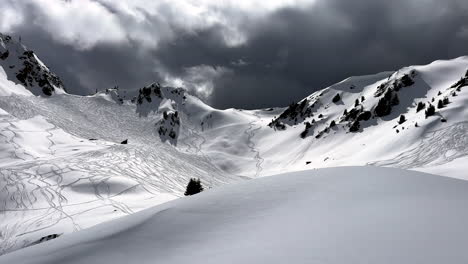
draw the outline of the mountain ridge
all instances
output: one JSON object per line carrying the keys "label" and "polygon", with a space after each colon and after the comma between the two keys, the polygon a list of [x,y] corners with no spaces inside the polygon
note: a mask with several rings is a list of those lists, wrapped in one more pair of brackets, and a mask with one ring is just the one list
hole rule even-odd
{"label": "mountain ridge", "polygon": [[[55,76],[35,55],[31,55],[35,62],[32,83],[26,85],[8,70],[13,55],[22,56],[27,49],[21,46],[21,52],[8,52],[8,58],[0,61],[0,177],[1,200],[0,231],[0,253],[7,253],[33,244],[53,234],[70,233],[180,197],[190,178],[197,177],[207,189],[248,179],[281,173],[339,166],[387,166],[422,171],[452,177],[466,179],[464,164],[468,159],[468,72],[468,56],[436,61],[428,65],[409,66],[397,71],[349,78],[311,94],[291,106],[253,110],[231,109],[221,110],[213,108],[181,88],[163,87],[156,82],[143,87],[134,94],[114,87],[86,96],[68,94],[61,85],[54,86],[50,96],[44,92],[35,78],[45,72]],[[23,60],[17,59],[14,69],[24,65]]]}

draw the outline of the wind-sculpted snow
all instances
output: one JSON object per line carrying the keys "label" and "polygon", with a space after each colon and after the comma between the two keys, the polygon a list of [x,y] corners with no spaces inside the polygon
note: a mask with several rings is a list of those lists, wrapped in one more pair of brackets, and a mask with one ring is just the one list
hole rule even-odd
{"label": "wind-sculpted snow", "polygon": [[202,264],[239,263],[316,263],[339,264],[349,263],[410,264],[420,263],[431,264],[465,264],[468,260],[468,230],[466,226],[468,219],[468,182],[419,172],[366,166],[321,169],[289,173],[226,186],[174,201],[128,216],[21,250],[0,257],[0,263],[33,264],[91,263],[96,264],[159,263],[170,264],[189,263]]}

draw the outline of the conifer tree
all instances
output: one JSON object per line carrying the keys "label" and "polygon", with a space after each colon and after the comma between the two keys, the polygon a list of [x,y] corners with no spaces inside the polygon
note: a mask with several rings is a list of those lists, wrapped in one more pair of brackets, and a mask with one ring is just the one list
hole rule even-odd
{"label": "conifer tree", "polygon": [[417,111],[418,112],[424,109],[425,107],[425,103],[421,102],[419,102],[417,106],[416,112]]}
{"label": "conifer tree", "polygon": [[431,104],[430,103],[426,111],[425,110],[425,114],[426,118],[427,118],[435,114],[435,107]]}
{"label": "conifer tree", "polygon": [[333,97],[332,102],[334,103],[338,103],[336,102],[340,101],[341,98],[339,93],[334,96],[336,97]]}
{"label": "conifer tree", "polygon": [[443,101],[441,100],[439,100],[437,106],[438,109],[440,109],[444,107]]}
{"label": "conifer tree", "polygon": [[406,122],[406,119],[404,115],[401,115],[398,123],[400,124],[404,124],[402,123]]}
{"label": "conifer tree", "polygon": [[188,196],[196,194],[202,192],[204,189],[201,183],[200,179],[191,178],[186,188],[186,190],[184,194],[186,196]]}

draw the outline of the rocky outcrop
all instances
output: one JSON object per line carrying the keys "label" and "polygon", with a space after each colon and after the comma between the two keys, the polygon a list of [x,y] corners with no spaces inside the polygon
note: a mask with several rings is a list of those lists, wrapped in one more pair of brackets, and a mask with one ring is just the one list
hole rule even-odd
{"label": "rocky outcrop", "polygon": [[38,58],[33,51],[27,49],[21,44],[15,41],[9,36],[0,34],[0,64],[4,69],[7,74],[9,80],[22,85],[29,90],[35,95],[42,95],[51,96],[58,90],[65,91],[65,88],[60,78],[50,71]]}

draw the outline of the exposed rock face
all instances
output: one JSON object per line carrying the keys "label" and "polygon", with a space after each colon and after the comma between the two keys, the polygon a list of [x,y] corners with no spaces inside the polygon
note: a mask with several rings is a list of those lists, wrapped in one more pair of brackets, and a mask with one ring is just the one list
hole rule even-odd
{"label": "exposed rock face", "polygon": [[0,34],[0,64],[4,69],[7,74],[9,80],[22,85],[29,90],[35,95],[43,95],[50,96],[59,91],[61,92],[65,92],[64,86],[61,80],[46,67],[31,50],[26,49],[22,44],[15,41],[9,36]]}
{"label": "exposed rock face", "polygon": [[163,113],[163,117],[156,125],[158,133],[160,137],[163,142],[169,141],[171,144],[176,145],[179,134],[180,126],[180,119],[179,115],[177,111],[173,112],[165,112]]}
{"label": "exposed rock face", "polygon": [[160,83],[153,83],[148,86],[144,87],[143,88],[139,90],[139,93],[137,99],[137,103],[141,105],[142,104],[143,104],[145,100],[146,102],[151,103],[152,101],[152,96],[154,96],[160,99],[162,99],[161,86],[158,84]]}

